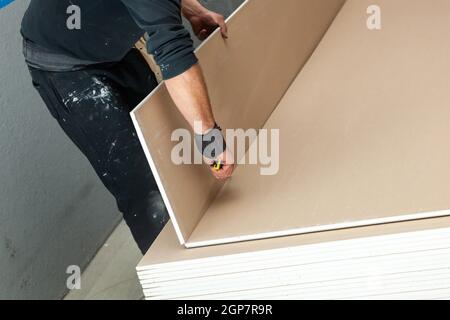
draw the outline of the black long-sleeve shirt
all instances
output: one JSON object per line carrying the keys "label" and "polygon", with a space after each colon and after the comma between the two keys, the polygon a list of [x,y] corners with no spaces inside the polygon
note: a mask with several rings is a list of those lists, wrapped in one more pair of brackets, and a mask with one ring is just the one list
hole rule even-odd
{"label": "black long-sleeve shirt", "polygon": [[[33,51],[37,48],[39,54],[32,56],[38,60],[48,55],[55,57],[52,67],[57,68],[60,61],[67,61],[71,63],[83,65],[108,62],[120,61],[146,31],[149,35],[148,48],[149,53],[153,54],[157,63],[160,67],[165,79],[181,74],[197,62],[194,52],[193,43],[189,33],[183,26],[181,16],[181,0],[32,0],[23,18],[21,32]],[[80,9],[80,29],[68,29],[67,20],[72,16],[72,12],[67,10],[70,5],[77,5]]]}

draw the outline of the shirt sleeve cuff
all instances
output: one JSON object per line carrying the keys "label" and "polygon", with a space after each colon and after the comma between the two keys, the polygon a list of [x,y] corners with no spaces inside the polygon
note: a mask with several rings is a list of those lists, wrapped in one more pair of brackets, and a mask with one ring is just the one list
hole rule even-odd
{"label": "shirt sleeve cuff", "polygon": [[161,64],[160,67],[163,79],[166,80],[177,76],[183,73],[189,69],[193,66],[198,63],[198,60],[194,53],[191,53],[181,58],[177,58],[176,61]]}

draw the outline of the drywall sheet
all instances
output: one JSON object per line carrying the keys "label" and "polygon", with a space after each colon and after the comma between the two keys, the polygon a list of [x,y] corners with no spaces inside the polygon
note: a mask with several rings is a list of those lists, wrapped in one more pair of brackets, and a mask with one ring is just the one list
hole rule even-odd
{"label": "drywall sheet", "polygon": [[175,233],[172,226],[168,225],[141,262],[138,273],[146,297],[152,299],[214,299],[222,297],[254,299],[269,298],[332,299],[397,294],[399,298],[405,298],[406,292],[416,292],[426,298],[435,297],[434,292],[449,287],[441,285],[449,280],[450,244],[449,237],[450,217],[443,217],[356,228],[230,244],[187,250],[177,242]]}
{"label": "drywall sheet", "polygon": [[[282,0],[282,6],[280,0],[249,0],[228,20],[229,39],[224,41],[218,32],[199,48],[197,53],[205,75],[215,115],[221,126],[225,128],[261,128],[275,108],[293,80],[312,53],[341,7],[346,0]],[[132,112],[132,117],[138,132],[140,139],[161,191],[179,239],[182,244],[186,241],[215,197],[222,186],[211,175],[208,168],[200,165],[174,165],[171,160],[171,152],[177,142],[171,142],[171,135],[175,129],[188,127],[171,100],[163,84]]]}
{"label": "drywall sheet", "polygon": [[[387,235],[405,237],[408,233],[421,232],[429,230],[432,237],[433,230],[446,229],[450,227],[450,217],[441,217],[428,219],[400,222],[381,225],[375,225],[353,228],[275,238],[205,247],[188,250],[178,243],[173,225],[168,224],[155,241],[150,249],[137,266],[139,277],[158,269],[164,270],[164,274],[173,269],[180,267],[175,273],[186,272],[187,266],[193,264],[201,266],[209,265],[208,270],[217,261],[219,266],[230,265],[232,261],[237,261],[240,268],[244,261],[266,256],[271,256],[273,260],[278,261],[280,257],[275,255],[281,250],[286,250],[291,253],[287,256],[295,254],[292,248],[297,247],[302,247],[320,244],[327,245],[331,242],[335,243],[332,250],[337,251],[336,245],[345,248],[344,241],[354,239],[364,239],[364,247],[371,252],[376,252],[370,245],[371,241],[369,238],[374,238]],[[386,244],[384,252],[390,254],[390,246]],[[311,254],[324,251],[315,248]],[[414,237],[410,237],[413,247]],[[305,259],[305,252],[302,252],[303,260]],[[198,272],[197,268],[193,268],[193,272]],[[395,239],[387,239],[392,243]],[[419,243],[416,248],[421,248]]]}
{"label": "drywall sheet", "polygon": [[[348,0],[311,58],[300,73],[266,124],[266,129],[280,129],[280,165],[278,174],[271,176],[261,176],[259,166],[245,165],[238,168],[235,175],[222,190],[205,214],[186,245],[192,247],[341,228],[446,215],[450,215],[450,125],[450,41],[450,0],[427,1],[423,0]],[[382,9],[382,29],[371,31],[366,26],[367,8],[375,3]],[[295,41],[290,38],[288,46]]]}
{"label": "drywall sheet", "polygon": [[250,290],[232,291],[221,293],[194,295],[154,295],[145,291],[147,300],[354,300],[444,300],[448,300],[450,296],[450,288],[442,288],[442,286],[448,286],[448,277],[437,275],[431,275],[433,278],[418,282],[414,282],[414,277],[419,277],[423,275],[421,272],[408,274],[408,278],[396,279],[392,279],[388,276],[375,279],[381,284],[367,285],[375,280],[370,277],[362,278],[359,282],[351,283],[337,283],[334,287],[325,282],[323,285],[328,287],[308,288],[301,285],[287,285],[276,287],[255,288]]}

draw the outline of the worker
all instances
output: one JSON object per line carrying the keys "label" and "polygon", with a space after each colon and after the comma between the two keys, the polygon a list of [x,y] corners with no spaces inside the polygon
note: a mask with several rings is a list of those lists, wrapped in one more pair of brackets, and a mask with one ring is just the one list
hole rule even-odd
{"label": "worker", "polygon": [[221,163],[221,168],[211,167],[211,173],[218,179],[227,179],[232,175],[234,167],[231,153],[227,150],[220,128],[214,118],[202,72],[194,52],[193,41],[182,23],[182,15],[189,21],[198,38],[204,39],[219,26],[222,36],[227,38],[227,27],[222,16],[205,8],[196,0],[32,0],[23,18],[21,31],[24,41],[24,55],[34,85],[50,112],[67,135],[86,157],[107,189],[112,193],[140,250],[145,253],[168,220],[167,213],[129,114],[157,85],[156,77],[141,54],[133,45],[147,32],[147,49],[159,66],[168,91],[179,110],[192,127],[201,152],[207,149],[217,151],[203,157],[210,165]]}

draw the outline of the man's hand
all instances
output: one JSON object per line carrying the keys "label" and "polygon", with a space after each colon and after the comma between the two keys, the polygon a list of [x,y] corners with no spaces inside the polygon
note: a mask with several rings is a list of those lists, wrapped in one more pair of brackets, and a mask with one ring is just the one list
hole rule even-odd
{"label": "man's hand", "polygon": [[194,32],[197,37],[201,40],[205,39],[218,27],[220,27],[221,33],[224,38],[228,37],[228,32],[224,17],[221,15],[205,8],[196,0],[183,0],[182,14],[191,24]]}
{"label": "man's hand", "polygon": [[211,166],[213,165],[213,161],[210,159],[204,158],[205,162],[211,167],[211,172],[216,179],[221,180],[225,180],[229,178],[232,176],[235,169],[234,158],[232,153],[227,149],[226,151],[222,153],[219,157],[217,157],[215,161],[218,162],[220,161],[221,166],[220,171]]}

